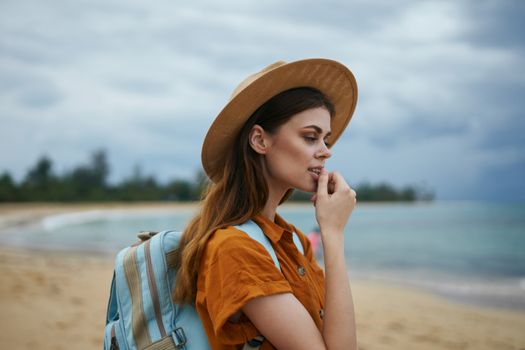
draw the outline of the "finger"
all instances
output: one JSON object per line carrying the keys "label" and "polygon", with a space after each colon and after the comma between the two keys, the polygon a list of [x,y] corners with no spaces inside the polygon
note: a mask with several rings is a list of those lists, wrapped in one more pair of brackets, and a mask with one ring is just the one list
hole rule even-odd
{"label": "finger", "polygon": [[331,173],[329,174],[328,189],[328,194],[333,194],[335,191],[335,183],[333,179],[333,173]]}
{"label": "finger", "polygon": [[346,188],[350,188],[348,184],[339,172],[335,172],[333,173],[334,191],[336,192],[340,191]]}
{"label": "finger", "polygon": [[317,194],[314,194],[310,199],[310,200],[315,208],[316,204]]}
{"label": "finger", "polygon": [[335,191],[335,187],[333,182],[329,182],[328,185],[328,192],[329,194],[333,194]]}
{"label": "finger", "polygon": [[318,180],[317,189],[317,196],[326,195],[328,194],[327,190],[329,178],[328,171],[327,173],[326,169],[322,169]]}

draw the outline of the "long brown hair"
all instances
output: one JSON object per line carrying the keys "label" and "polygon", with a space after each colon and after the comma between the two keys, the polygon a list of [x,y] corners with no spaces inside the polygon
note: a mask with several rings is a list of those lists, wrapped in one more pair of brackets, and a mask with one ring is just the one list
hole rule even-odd
{"label": "long brown hair", "polygon": [[[173,293],[173,299],[180,303],[195,304],[197,277],[201,258],[207,242],[211,235],[218,229],[243,223],[258,214],[264,206],[268,198],[268,187],[262,171],[261,156],[252,149],[248,141],[249,133],[254,125],[258,124],[267,132],[272,134],[294,115],[308,109],[320,107],[326,107],[332,117],[335,113],[334,106],[320,91],[307,87],[303,87],[287,90],[274,96],[256,110],[250,117],[241,130],[233,148],[227,157],[222,176],[216,183],[209,183],[203,194],[200,211],[190,222],[185,230],[177,252],[177,273],[175,289]],[[280,202],[284,202],[291,194],[293,190],[289,190]]]}

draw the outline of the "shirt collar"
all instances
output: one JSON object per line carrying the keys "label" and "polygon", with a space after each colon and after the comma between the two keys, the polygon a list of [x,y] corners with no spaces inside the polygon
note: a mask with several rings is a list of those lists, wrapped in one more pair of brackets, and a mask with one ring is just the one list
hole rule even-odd
{"label": "shirt collar", "polygon": [[286,222],[279,214],[275,213],[275,219],[273,222],[268,218],[260,213],[259,212],[253,219],[261,228],[266,236],[274,243],[277,243],[281,238],[284,232],[292,233],[294,231],[294,227]]}

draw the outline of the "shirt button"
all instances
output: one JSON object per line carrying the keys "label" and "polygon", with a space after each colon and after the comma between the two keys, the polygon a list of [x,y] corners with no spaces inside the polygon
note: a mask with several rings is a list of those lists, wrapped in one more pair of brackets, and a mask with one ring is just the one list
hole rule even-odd
{"label": "shirt button", "polygon": [[297,270],[300,276],[304,276],[305,274],[305,268],[303,266],[299,266]]}
{"label": "shirt button", "polygon": [[319,312],[320,318],[323,319],[324,317],[324,310],[322,307]]}

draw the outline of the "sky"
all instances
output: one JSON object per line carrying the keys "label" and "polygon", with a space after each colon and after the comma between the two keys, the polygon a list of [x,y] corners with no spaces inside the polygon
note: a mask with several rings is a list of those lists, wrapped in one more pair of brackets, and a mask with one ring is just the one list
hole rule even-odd
{"label": "sky", "polygon": [[174,178],[192,178],[201,169],[200,150],[207,128],[229,99],[231,92],[242,79],[277,60],[291,61],[322,56],[342,62],[355,74],[359,89],[359,99],[355,114],[344,135],[334,147],[327,169],[341,171],[352,187],[364,182],[419,186],[433,190],[439,200],[525,200],[525,24],[525,1],[394,1],[387,0],[331,1],[210,1],[22,0],[0,1],[0,172],[8,171],[18,182],[43,154],[51,158],[57,175],[87,162],[92,151],[105,148],[111,167],[110,180],[116,182],[130,176],[136,166],[163,181]]}

